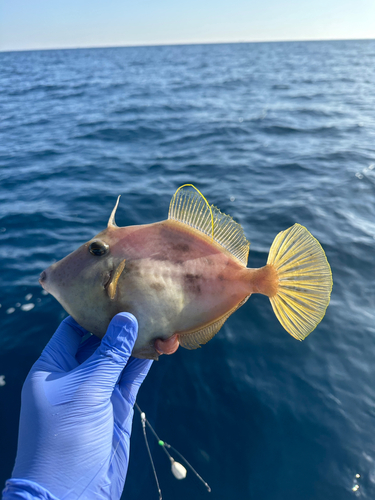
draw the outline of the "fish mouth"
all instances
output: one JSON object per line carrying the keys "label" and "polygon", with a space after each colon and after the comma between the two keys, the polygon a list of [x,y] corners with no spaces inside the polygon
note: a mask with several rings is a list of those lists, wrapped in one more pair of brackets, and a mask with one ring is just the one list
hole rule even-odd
{"label": "fish mouth", "polygon": [[47,278],[47,274],[46,271],[42,271],[42,274],[41,272],[38,282],[39,280],[39,284],[44,288],[42,289],[46,289],[45,282]]}

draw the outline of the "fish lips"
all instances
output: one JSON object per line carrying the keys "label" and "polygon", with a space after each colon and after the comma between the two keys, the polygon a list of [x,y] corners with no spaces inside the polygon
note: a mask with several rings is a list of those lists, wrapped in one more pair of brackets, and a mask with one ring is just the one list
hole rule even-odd
{"label": "fish lips", "polygon": [[46,290],[46,283],[47,277],[47,273],[44,269],[40,275],[39,280],[38,280],[40,285]]}

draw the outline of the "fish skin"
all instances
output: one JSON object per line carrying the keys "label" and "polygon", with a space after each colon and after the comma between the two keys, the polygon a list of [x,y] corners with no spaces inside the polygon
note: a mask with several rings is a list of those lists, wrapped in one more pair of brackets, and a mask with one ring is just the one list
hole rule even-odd
{"label": "fish skin", "polygon": [[208,342],[220,329],[228,317],[247,301],[251,293],[260,293],[268,296],[275,314],[283,328],[297,340],[303,340],[313,331],[323,318],[329,303],[333,283],[331,269],[322,246],[306,228],[297,223],[277,234],[271,246],[266,265],[259,269],[247,269],[246,265],[250,245],[240,225],[209,203],[195,186],[188,184],[177,189],[170,203],[168,220],[153,224],[118,228],[114,222],[120,196],[109,218],[107,228],[75,251],[43,272],[39,281],[83,327],[102,338],[112,318],[121,311],[131,312],[137,317],[139,325],[138,337],[131,354],[140,358],[157,359],[160,353],[172,354],[180,345],[188,349],[195,349]]}
{"label": "fish skin", "polygon": [[[111,225],[65,258],[51,266],[43,273],[42,286],[58,300],[64,308],[80,325],[100,338],[104,336],[109,323],[116,313],[127,310],[136,316],[139,326],[139,334],[132,353],[134,357],[157,359],[159,354],[154,345],[156,339],[168,339],[175,334],[199,329],[219,318],[240,304],[254,292],[259,292],[262,287],[256,278],[258,270],[249,269],[221,246],[199,231],[173,220],[168,220],[152,224],[124,227]],[[105,285],[125,258],[125,267],[118,280],[115,296],[111,300]],[[90,255],[89,244],[96,240],[104,241],[109,247],[109,252],[103,256]]]}

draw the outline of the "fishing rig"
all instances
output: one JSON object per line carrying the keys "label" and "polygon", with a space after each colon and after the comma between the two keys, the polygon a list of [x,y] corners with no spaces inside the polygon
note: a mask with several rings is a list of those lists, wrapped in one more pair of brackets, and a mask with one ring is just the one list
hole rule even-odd
{"label": "fishing rig", "polygon": [[176,461],[171,455],[168,450],[170,450],[180,458],[185,464],[206,487],[208,492],[211,492],[211,488],[203,479],[182,454],[178,452],[175,448],[166,442],[160,439],[154,429],[146,418],[146,414],[141,409],[136,402],[135,406],[139,412],[146,446],[154,474],[155,480],[159,495],[159,500],[162,500],[162,494],[159,483],[154,463],[152,457],[148,441],[146,430],[146,426],[148,427],[156,439],[158,443],[162,448],[170,461],[172,473],[176,479],[180,480],[185,478],[187,474],[187,469],[181,463]]}

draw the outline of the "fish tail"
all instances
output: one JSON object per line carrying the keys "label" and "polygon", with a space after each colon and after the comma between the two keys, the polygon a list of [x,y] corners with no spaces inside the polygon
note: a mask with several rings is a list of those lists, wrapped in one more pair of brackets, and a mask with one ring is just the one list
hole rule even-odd
{"label": "fish tail", "polygon": [[332,276],[330,266],[319,242],[310,234],[308,230],[299,224],[295,224],[290,228],[279,233],[276,237],[271,247],[266,266],[259,270],[261,279],[256,280],[263,285],[258,291],[269,296],[274,311],[282,326],[296,339],[303,340],[313,331],[323,318],[330,299],[330,295],[332,288]]}

